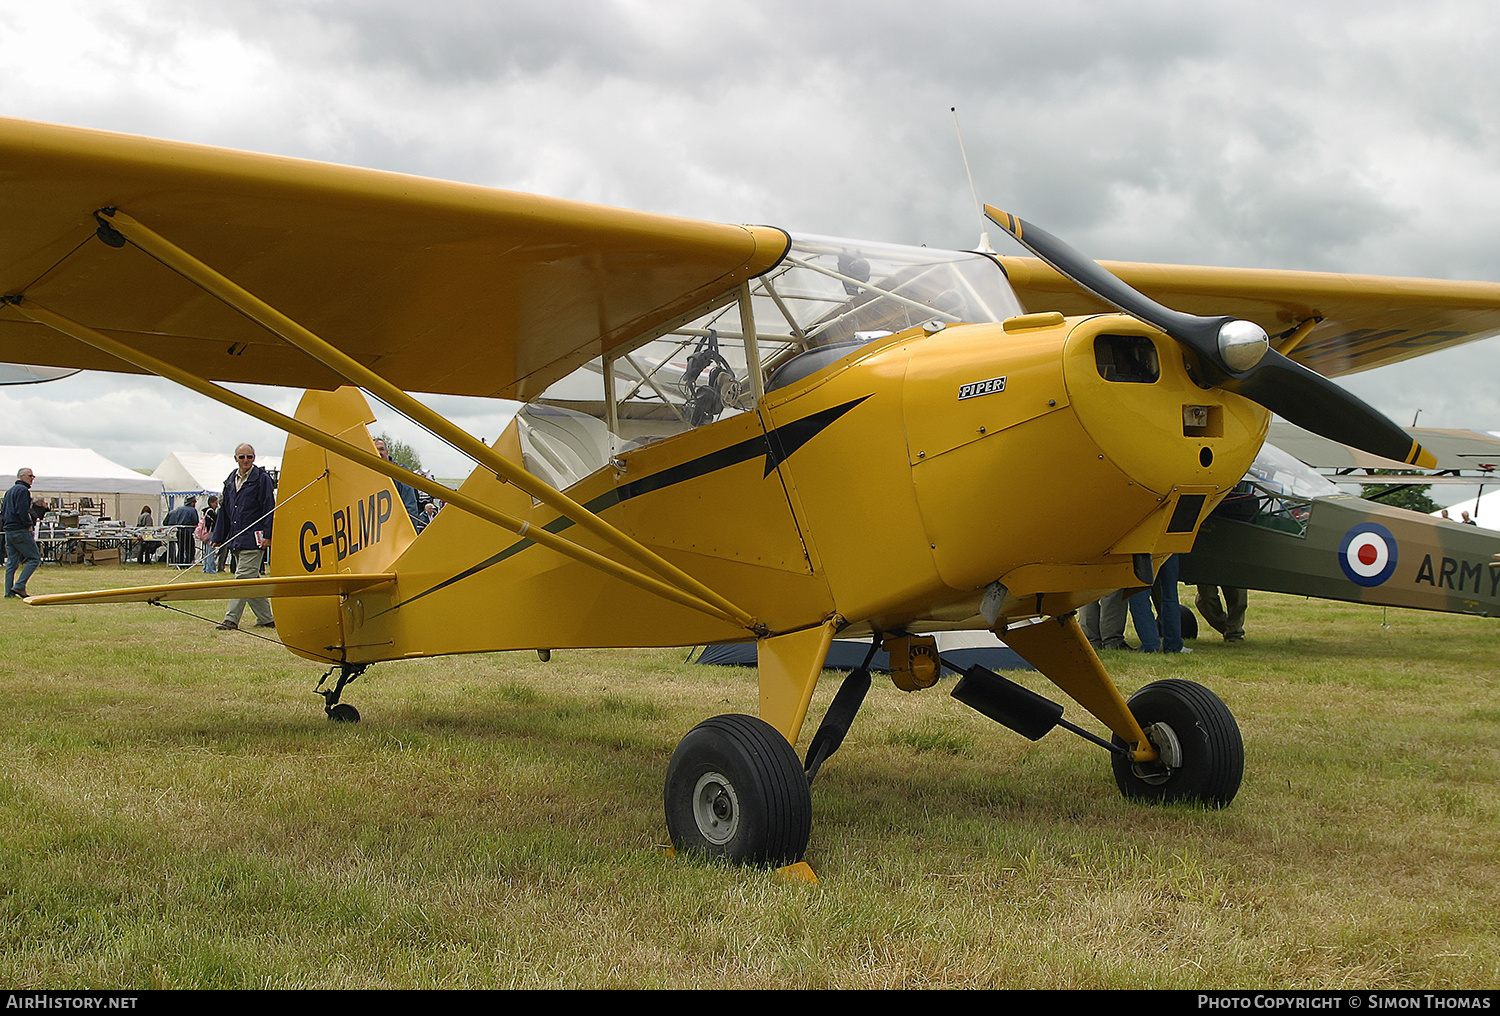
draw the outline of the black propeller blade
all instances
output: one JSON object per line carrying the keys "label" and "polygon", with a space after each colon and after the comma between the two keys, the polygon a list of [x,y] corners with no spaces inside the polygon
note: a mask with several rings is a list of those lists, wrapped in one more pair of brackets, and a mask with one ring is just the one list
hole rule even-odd
{"label": "black propeller blade", "polygon": [[1266,332],[1256,323],[1227,316],[1206,317],[1184,313],[1157,303],[1050,233],[996,208],[985,206],[986,215],[1052,268],[1108,304],[1163,331],[1191,353],[1202,381],[1251,399],[1290,422],[1335,441],[1388,458],[1426,468],[1436,468],[1436,459],[1386,416],[1326,378],[1271,349]]}

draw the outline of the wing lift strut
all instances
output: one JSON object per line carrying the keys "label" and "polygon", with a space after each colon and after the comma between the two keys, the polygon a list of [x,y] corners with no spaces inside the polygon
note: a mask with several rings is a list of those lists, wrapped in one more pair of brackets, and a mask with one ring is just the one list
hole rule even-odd
{"label": "wing lift strut", "polygon": [[760,637],[768,632],[756,618],[603,519],[520,467],[374,372],[116,207],[97,210],[98,238],[112,249],[132,244],[171,270],[365,390],[483,466],[633,560],[634,565],[623,563],[496,509],[482,501],[413,472],[306,423],[277,412],[239,394],[30,301],[21,293],[0,298],[25,316],[138,367],[168,379],[345,458],[440,499],[472,515],[643,590],[727,622]]}

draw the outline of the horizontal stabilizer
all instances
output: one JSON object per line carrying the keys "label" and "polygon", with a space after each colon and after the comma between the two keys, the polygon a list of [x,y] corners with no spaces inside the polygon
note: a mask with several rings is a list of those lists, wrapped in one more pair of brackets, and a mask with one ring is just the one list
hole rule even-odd
{"label": "horizontal stabilizer", "polygon": [[33,596],[24,600],[29,605],[52,605],[72,603],[102,603],[184,601],[266,597],[271,598],[308,597],[339,595],[368,589],[395,581],[395,573],[373,573],[369,574],[339,574],[296,576],[276,576],[257,579],[180,583]]}

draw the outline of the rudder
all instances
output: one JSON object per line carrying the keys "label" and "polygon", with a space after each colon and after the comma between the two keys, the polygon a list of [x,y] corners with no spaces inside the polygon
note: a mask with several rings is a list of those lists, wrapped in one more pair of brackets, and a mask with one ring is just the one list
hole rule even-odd
{"label": "rudder", "polygon": [[[417,535],[392,479],[295,436],[288,436],[279,483],[270,575],[296,575],[387,572],[391,570]],[[351,643],[348,629],[360,627],[369,612],[361,602],[343,603],[338,596],[279,600],[274,606],[278,633],[290,650],[315,659],[358,657],[346,652]],[[374,454],[374,444],[367,427],[375,419],[363,394],[357,388],[346,387],[333,391],[306,391],[295,414],[297,419]],[[370,646],[377,633],[360,630],[356,643]]]}

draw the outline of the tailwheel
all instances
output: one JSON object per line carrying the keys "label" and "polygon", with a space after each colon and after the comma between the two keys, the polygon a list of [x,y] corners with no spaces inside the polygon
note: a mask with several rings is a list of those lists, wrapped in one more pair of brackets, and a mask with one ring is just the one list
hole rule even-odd
{"label": "tailwheel", "polygon": [[[1113,755],[1113,769],[1118,786],[1126,798],[1153,803],[1189,802],[1217,808],[1227,806],[1234,798],[1242,780],[1244,761],[1243,744],[1238,726],[1225,704],[1212,692],[1197,683],[1179,679],[1168,679],[1146,685],[1129,698],[1128,705],[1159,755],[1158,761],[1138,764],[1119,754]],[[1125,744],[1118,735],[1113,740],[1118,745]]]}
{"label": "tailwheel", "polygon": [[698,725],[683,738],[669,763],[664,792],[666,819],[672,843],[678,851],[738,863],[774,867],[788,865],[802,859],[810,837],[811,801],[807,776],[792,746],[773,726],[753,716],[731,714],[714,717]]}
{"label": "tailwheel", "polygon": [[[356,708],[349,704],[339,702],[344,687],[363,674],[369,665],[336,664],[323,675],[314,691],[325,699],[325,713],[330,721],[345,723],[359,723],[360,715]],[[326,689],[321,686],[336,672],[339,674],[334,688]]]}

